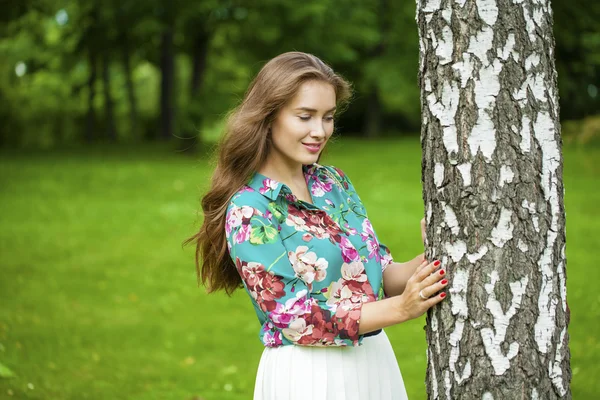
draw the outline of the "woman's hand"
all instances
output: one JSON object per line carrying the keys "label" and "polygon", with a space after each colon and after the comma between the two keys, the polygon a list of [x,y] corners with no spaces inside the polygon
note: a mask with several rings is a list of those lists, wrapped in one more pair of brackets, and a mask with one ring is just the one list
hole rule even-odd
{"label": "woman's hand", "polygon": [[395,297],[397,300],[396,305],[404,320],[414,319],[424,314],[428,309],[442,301],[446,296],[445,292],[437,293],[445,288],[448,282],[445,278],[445,270],[439,269],[441,262],[437,261],[430,263],[425,259],[417,268],[414,273],[408,280],[404,292],[399,296]]}

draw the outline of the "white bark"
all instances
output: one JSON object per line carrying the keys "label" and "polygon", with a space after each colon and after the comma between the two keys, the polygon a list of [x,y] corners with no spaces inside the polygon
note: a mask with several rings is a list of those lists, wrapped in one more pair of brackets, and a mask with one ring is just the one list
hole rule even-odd
{"label": "white bark", "polygon": [[423,117],[422,131],[424,196],[428,228],[428,258],[440,258],[450,272],[449,299],[429,313],[427,335],[429,344],[427,385],[430,398],[523,398],[524,392],[532,399],[570,398],[570,376],[567,323],[564,214],[557,89],[553,55],[552,16],[548,0],[417,0],[417,19],[420,37],[420,76]]}

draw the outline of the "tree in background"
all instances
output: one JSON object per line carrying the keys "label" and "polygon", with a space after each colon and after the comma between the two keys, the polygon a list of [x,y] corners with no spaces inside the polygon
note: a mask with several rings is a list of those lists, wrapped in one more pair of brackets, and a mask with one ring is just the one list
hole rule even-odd
{"label": "tree in background", "polygon": [[[238,102],[251,78],[267,60],[285,51],[298,50],[316,54],[354,83],[355,99],[336,123],[338,133],[374,137],[415,132],[420,123],[418,86],[415,81],[418,68],[417,34],[413,23],[414,9],[410,3],[385,0],[304,0],[300,8],[296,0],[257,0],[249,3],[236,0],[109,0],[21,0],[4,3],[0,20],[0,94],[0,143],[9,146],[51,146],[80,141],[133,141],[181,138],[173,143],[182,150],[196,148],[202,137],[208,142],[214,140],[226,112]],[[597,113],[600,98],[597,82],[600,71],[600,3],[577,0],[553,0],[556,11],[557,65],[560,76],[563,119],[582,118]]]}
{"label": "tree in background", "polygon": [[518,398],[547,399],[570,398],[570,359],[567,328],[569,316],[566,300],[565,239],[561,145],[551,12],[549,0],[422,0],[417,3],[417,19],[420,37],[420,76],[422,116],[423,179],[428,235],[428,259],[441,258],[450,275],[449,300],[429,312],[427,320],[428,359],[427,390],[431,399],[514,399]]}

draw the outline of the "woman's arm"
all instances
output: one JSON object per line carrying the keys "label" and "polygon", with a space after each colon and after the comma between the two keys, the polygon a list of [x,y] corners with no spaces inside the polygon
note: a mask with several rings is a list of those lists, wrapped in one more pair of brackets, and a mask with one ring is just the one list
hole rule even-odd
{"label": "woman's arm", "polygon": [[446,279],[442,279],[445,275],[445,271],[439,268],[441,264],[437,261],[432,263],[422,262],[417,266],[413,273],[406,281],[402,294],[378,301],[363,304],[359,324],[359,334],[363,334],[419,317],[429,308],[443,300],[446,296],[445,292],[439,293],[448,283]]}
{"label": "woman's arm", "polygon": [[[388,264],[383,273],[384,289],[387,296],[394,296],[402,294],[404,292],[407,281],[413,274],[419,266],[422,263],[426,261],[423,252],[411,260],[403,263],[392,263]],[[426,221],[423,217],[420,222],[421,234],[422,240],[425,246],[427,240],[426,235]]]}
{"label": "woman's arm", "polygon": [[391,262],[386,268],[383,273],[384,291],[388,297],[399,295],[404,292],[408,279],[412,276],[421,263],[425,261],[423,252],[411,260],[403,263]]}

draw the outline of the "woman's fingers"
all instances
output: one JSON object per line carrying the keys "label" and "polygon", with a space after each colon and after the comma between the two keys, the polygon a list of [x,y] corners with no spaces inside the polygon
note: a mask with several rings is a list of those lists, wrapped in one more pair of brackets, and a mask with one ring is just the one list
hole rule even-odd
{"label": "woman's fingers", "polygon": [[435,283],[440,281],[445,277],[446,273],[445,269],[441,268],[436,270],[421,281],[420,286],[422,288],[424,288],[435,284]]}
{"label": "woman's fingers", "polygon": [[441,293],[435,296],[431,297],[427,300],[425,301],[427,308],[430,308],[439,303],[446,297],[446,293],[444,292]]}
{"label": "woman's fingers", "polygon": [[[444,289],[447,285],[449,280],[445,279],[440,280],[442,281],[438,281],[429,285],[424,287],[420,292],[425,298],[430,298],[435,294],[439,292]],[[445,298],[445,293],[444,296]]]}
{"label": "woman's fingers", "polygon": [[425,259],[421,262],[421,263],[415,270],[414,274],[418,273],[420,271],[430,263]]}
{"label": "woman's fingers", "polygon": [[417,282],[421,282],[422,281],[432,274],[436,269],[438,269],[441,264],[442,263],[438,260],[434,261],[434,262],[427,264],[419,269],[419,268],[416,270],[414,275]]}

